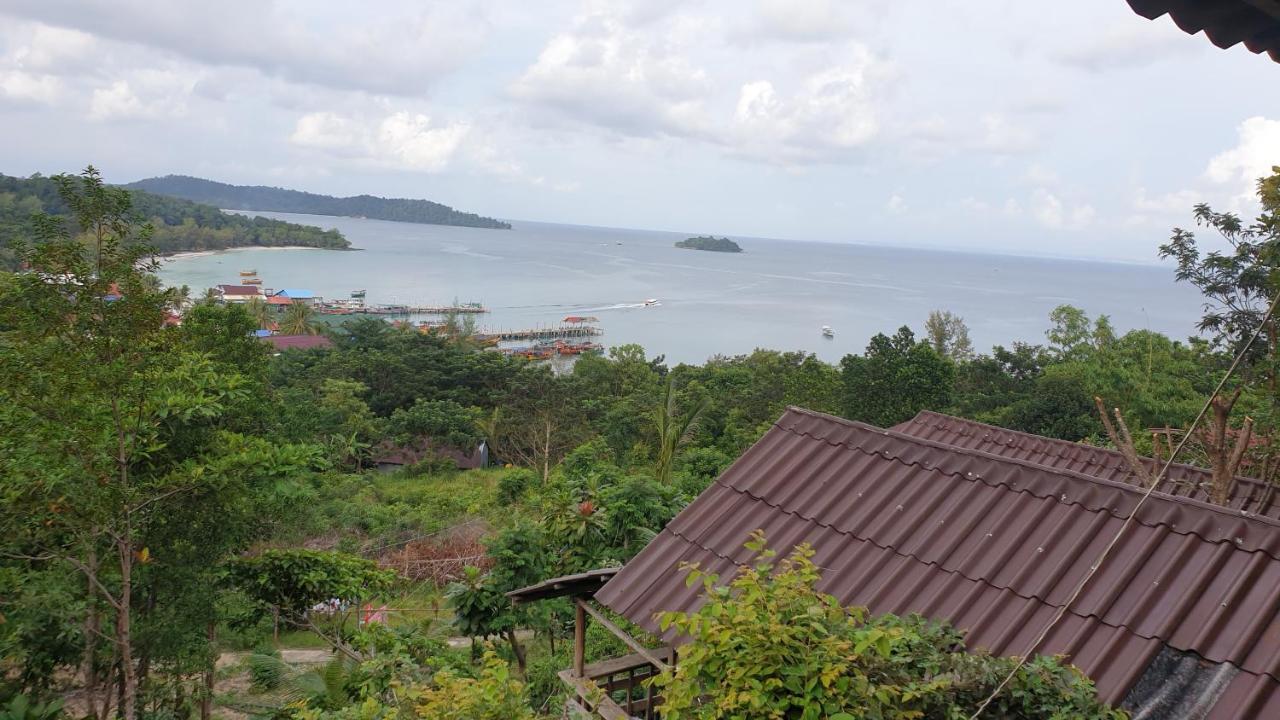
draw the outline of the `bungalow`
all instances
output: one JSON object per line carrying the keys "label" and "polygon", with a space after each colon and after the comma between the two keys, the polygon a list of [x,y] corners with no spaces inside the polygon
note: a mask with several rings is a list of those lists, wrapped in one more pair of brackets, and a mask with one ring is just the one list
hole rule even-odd
{"label": "bungalow", "polygon": [[223,303],[241,303],[245,302],[254,297],[261,298],[261,293],[258,287],[251,285],[241,285],[221,284],[214,287]]}
{"label": "bungalow", "polygon": [[378,470],[386,472],[394,471],[432,457],[451,460],[458,470],[480,469],[488,466],[489,462],[487,443],[483,440],[469,450],[453,446],[437,443],[425,437],[409,444],[399,444],[389,441],[384,442],[376,448],[372,461]]}
{"label": "bungalow", "polygon": [[[1064,613],[1035,652],[1063,656],[1095,681],[1100,698],[1142,717],[1176,720],[1280,717],[1280,523],[1238,493],[1227,508],[1196,497],[1157,490],[1139,506],[1144,489],[1117,479],[1107,462],[1070,462],[1069,457],[1091,457],[1093,449],[1029,435],[981,430],[989,440],[962,432],[968,422],[929,413],[896,429],[886,430],[794,407],[624,567],[551,580],[510,594],[515,602],[572,595],[578,610],[575,640],[581,639],[589,615],[627,641],[635,654],[586,666],[579,642],[572,668],[561,673],[576,712],[604,717],[653,716],[661,700],[627,690],[675,660],[684,638],[661,630],[654,616],[662,611],[694,611],[701,603],[699,587],[687,587],[679,563],[696,562],[727,581],[750,556],[742,544],[758,527],[779,552],[808,541],[824,574],[818,589],[875,613],[918,614],[947,621],[966,632],[968,646],[1001,655],[1021,655],[1058,612]],[[610,623],[597,607],[602,605],[661,638],[665,647],[647,649]],[[1072,592],[1135,507],[1134,520],[1077,599]]]}
{"label": "bungalow", "polygon": [[333,347],[333,343],[329,338],[322,335],[271,335],[260,338],[272,347],[277,353],[287,350],[327,349]]}

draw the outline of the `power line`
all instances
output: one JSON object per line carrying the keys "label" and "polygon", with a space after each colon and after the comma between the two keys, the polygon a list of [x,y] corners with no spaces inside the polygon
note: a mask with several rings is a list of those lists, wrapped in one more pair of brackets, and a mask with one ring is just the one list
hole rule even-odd
{"label": "power line", "polygon": [[1019,658],[1015,666],[985,700],[976,709],[968,720],[976,720],[988,706],[1013,679],[1081,594],[1088,583],[1097,572],[1131,525],[1138,511],[1159,485],[1170,467],[1188,442],[1198,425],[1210,408],[1214,399],[1219,395],[1269,321],[1280,302],[1280,293],[1277,293],[1248,341],[1236,354],[1231,364],[1210,395],[1172,453],[1139,500],[1125,518],[1121,526],[1081,579],[1065,602],[1059,606],[1054,615],[1024,653]]}

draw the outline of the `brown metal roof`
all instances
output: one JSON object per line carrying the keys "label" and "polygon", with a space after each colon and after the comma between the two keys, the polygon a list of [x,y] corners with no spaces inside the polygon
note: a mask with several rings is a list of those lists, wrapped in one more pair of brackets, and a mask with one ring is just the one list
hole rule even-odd
{"label": "brown metal roof", "polygon": [[[1115,450],[1023,433],[929,411],[922,411],[913,419],[893,427],[894,431],[954,446],[971,449],[1123,483],[1133,481],[1129,467],[1121,454]],[[1280,496],[1263,481],[1238,476],[1227,507],[1280,519]],[[1159,490],[1168,494],[1186,496],[1207,501],[1212,476],[1208,470],[1184,464],[1173,464]],[[1153,470],[1157,468],[1154,460],[1145,458]]]}
{"label": "brown metal roof", "polygon": [[592,570],[545,580],[537,584],[511,591],[505,594],[516,603],[524,603],[569,595],[576,596],[591,596],[604,584],[617,574],[620,568],[613,567]]}
{"label": "brown metal roof", "polygon": [[329,348],[333,347],[333,342],[327,337],[320,335],[274,335],[261,338],[276,350]]}
{"label": "brown metal roof", "polygon": [[1185,33],[1194,34],[1203,31],[1208,39],[1220,48],[1228,48],[1242,42],[1253,53],[1266,53],[1274,60],[1280,63],[1280,0],[1128,0],[1130,7],[1139,15],[1153,20],[1167,14]]}
{"label": "brown metal roof", "polygon": [[[824,572],[820,588],[848,604],[863,605],[875,613],[916,613],[948,620],[968,632],[969,646],[1007,655],[1021,653],[1066,598],[1142,494],[1133,486],[928,440],[793,408],[595,596],[599,602],[655,633],[654,613],[697,608],[699,588],[686,588],[678,563],[693,560],[726,579],[750,556],[742,546],[752,529],[763,529],[773,547],[782,550],[809,541]],[[1096,681],[1102,699],[1118,704],[1163,646],[1241,668],[1208,718],[1280,716],[1280,523],[1184,498],[1154,493],[1110,557],[1039,650],[1066,656]]]}

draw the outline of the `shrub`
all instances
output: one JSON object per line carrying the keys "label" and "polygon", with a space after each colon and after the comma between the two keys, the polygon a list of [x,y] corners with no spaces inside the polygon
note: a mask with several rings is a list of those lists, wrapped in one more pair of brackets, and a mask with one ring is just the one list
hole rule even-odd
{"label": "shrub", "polygon": [[534,720],[535,717],[526,701],[524,684],[512,678],[509,667],[491,651],[486,651],[478,678],[461,677],[450,671],[443,671],[437,674],[433,687],[423,692],[416,706],[416,715],[422,719],[441,720]]}
{"label": "shrub", "polygon": [[497,500],[502,505],[510,505],[518,502],[523,499],[529,489],[537,483],[538,477],[533,471],[525,468],[511,469],[499,477],[497,487]]}

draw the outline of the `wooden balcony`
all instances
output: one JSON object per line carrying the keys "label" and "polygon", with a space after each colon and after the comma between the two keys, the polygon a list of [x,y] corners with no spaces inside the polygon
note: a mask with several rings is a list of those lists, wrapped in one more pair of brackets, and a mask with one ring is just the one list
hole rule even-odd
{"label": "wooden balcony", "polygon": [[635,653],[587,665],[581,678],[571,669],[562,670],[558,676],[570,691],[570,696],[566,703],[567,716],[571,718],[601,718],[605,720],[653,720],[659,717],[658,710],[662,700],[646,682],[660,671],[643,655]]}

